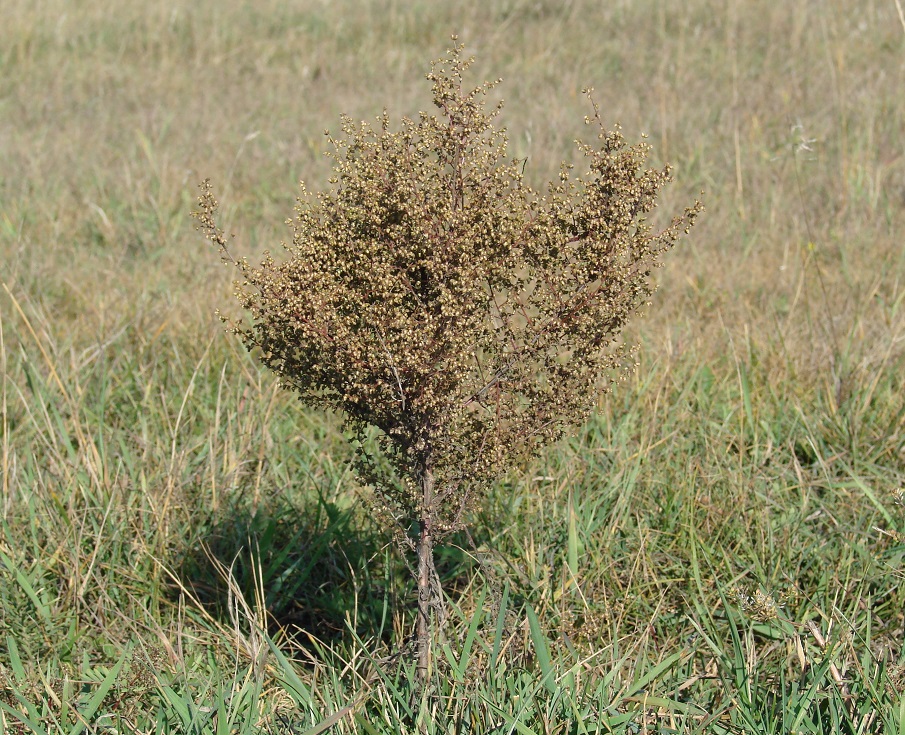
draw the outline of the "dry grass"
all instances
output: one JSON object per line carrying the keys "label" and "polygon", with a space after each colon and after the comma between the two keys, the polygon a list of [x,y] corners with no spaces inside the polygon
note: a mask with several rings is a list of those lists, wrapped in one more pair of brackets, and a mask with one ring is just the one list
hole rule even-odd
{"label": "dry grass", "polygon": [[[723,350],[719,313],[733,332],[745,322],[756,332],[777,332],[764,307],[776,309],[783,325],[802,322],[801,264],[809,259],[822,265],[831,302],[813,308],[836,318],[843,335],[874,288],[886,303],[894,303],[896,288],[880,278],[901,266],[901,245],[893,237],[905,194],[901,141],[902,35],[891,3],[852,3],[841,6],[762,3],[694,4],[670,12],[658,4],[478,3],[454,11],[427,4],[301,4],[154,6],[89,4],[12,2],[0,34],[4,55],[4,121],[3,247],[8,283],[41,283],[80,321],[135,301],[136,284],[173,306],[200,292],[221,304],[220,288],[200,288],[218,269],[191,233],[188,217],[197,180],[208,175],[225,190],[234,230],[252,252],[278,241],[299,177],[320,184],[326,174],[322,130],[336,127],[339,111],[371,119],[386,105],[393,114],[410,113],[428,105],[424,68],[457,30],[478,56],[475,76],[502,76],[515,155],[528,157],[533,174],[541,181],[568,155],[587,108],[579,90],[594,85],[608,121],[619,121],[631,137],[648,132],[658,157],[675,163],[678,183],[665,210],[704,189],[710,212],[693,244],[675,255],[655,317],[658,333],[690,320],[685,341],[708,329],[701,343]],[[94,283],[109,293],[100,304]]]}

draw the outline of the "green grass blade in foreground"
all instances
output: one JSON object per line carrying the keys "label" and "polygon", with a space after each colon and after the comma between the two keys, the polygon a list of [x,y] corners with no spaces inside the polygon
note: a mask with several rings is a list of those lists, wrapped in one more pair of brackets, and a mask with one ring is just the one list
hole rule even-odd
{"label": "green grass blade in foreground", "polygon": [[279,665],[277,678],[284,690],[290,696],[297,707],[302,710],[310,710],[313,706],[311,691],[302,681],[297,674],[293,665],[285,656],[269,635],[263,635],[274,657]]}
{"label": "green grass blade in foreground", "polygon": [[[187,730],[192,726],[193,719],[189,707],[179,694],[174,689],[164,684],[160,689],[162,695],[165,703],[176,713],[183,728]],[[164,716],[159,719],[165,721]]]}
{"label": "green grass blade in foreground", "polygon": [[472,650],[475,641],[482,621],[484,617],[484,611],[483,607],[487,594],[487,586],[482,586],[477,598],[473,614],[469,620],[467,614],[452,600],[445,601],[451,611],[457,618],[457,622],[468,625],[465,631],[464,638],[458,652],[455,652],[448,641],[443,641],[440,648],[447,660],[456,682],[460,684],[464,683],[471,658]]}
{"label": "green grass blade in foreground", "polygon": [[[4,702],[0,701],[0,709],[14,719],[29,728],[29,731],[35,735],[47,735],[46,730],[36,721],[41,718],[38,712],[34,709],[34,705],[29,702],[13,689],[12,692],[18,701],[28,710],[27,714],[20,712]],[[2,719],[0,719],[0,724],[2,724]]]}
{"label": "green grass blade in foreground", "polygon": [[896,523],[892,515],[880,501],[873,489],[858,476],[850,466],[843,464],[844,468],[851,478],[857,487],[861,490],[871,503],[880,513],[889,527],[895,527]]}
{"label": "green grass blade in foreground", "polygon": [[231,735],[231,726],[225,698],[220,697],[217,702],[216,713],[216,730],[215,735]]}
{"label": "green grass blade in foreground", "polygon": [[682,653],[678,652],[669,656],[645,674],[639,679],[631,684],[626,692],[625,699],[634,698],[639,692],[643,692],[650,684],[658,679],[672,668],[682,657]]}
{"label": "green grass blade in foreground", "polygon": [[509,727],[506,731],[507,735],[517,732],[520,735],[537,735],[536,731],[532,730],[523,723],[522,718],[527,708],[523,706],[518,714],[514,715],[504,709],[494,702],[487,702],[487,705],[498,715],[503,717]]}
{"label": "green grass blade in foreground", "polygon": [[366,735],[382,735],[381,731],[379,730],[373,725],[367,721],[358,713],[354,713],[353,716],[354,721],[360,726]]}
{"label": "green grass blade in foreground", "polygon": [[491,663],[492,671],[496,671],[496,666],[501,652],[502,640],[505,628],[505,619],[508,608],[510,592],[510,586],[508,580],[504,587],[497,613],[491,658]]}
{"label": "green grass blade in foreground", "polygon": [[176,714],[178,718],[178,723],[185,732],[200,732],[207,723],[211,720],[218,710],[213,708],[202,709],[195,704],[190,694],[182,695],[167,684],[159,688],[166,702],[169,706],[169,710]]}
{"label": "green grass blade in foreground", "polygon": [[526,609],[531,638],[535,648],[535,655],[541,671],[542,678],[541,682],[552,694],[556,694],[558,688],[554,676],[554,671],[547,640],[543,632],[536,614],[529,604]]}
{"label": "green grass blade in foreground", "polygon": [[459,656],[459,663],[456,670],[460,681],[464,680],[470,658],[471,651],[479,629],[480,624],[483,618],[483,607],[487,593],[487,588],[483,586],[475,605],[475,611],[467,631]]}
{"label": "green grass blade in foreground", "polygon": [[18,684],[22,684],[26,679],[26,673],[22,664],[15,639],[11,636],[7,636],[6,640],[9,659],[9,663]]}
{"label": "green grass blade in foreground", "polygon": [[577,526],[577,514],[572,496],[570,495],[568,506],[568,512],[569,516],[568,523],[567,556],[567,563],[570,574],[570,578],[567,582],[567,586],[577,583],[579,572],[580,543]]}
{"label": "green grass blade in foreground", "polygon": [[0,551],[0,560],[10,573],[14,576],[17,583],[31,601],[40,618],[48,625],[52,622],[49,602],[43,599],[39,593],[38,589],[43,590],[43,586],[39,585],[37,589],[23,572],[6,554]]}
{"label": "green grass blade in foreground", "polygon": [[[110,670],[90,699],[83,714],[85,725],[91,723],[100,709],[107,695],[115,684],[120,673],[126,661],[132,653],[127,648],[114,666]],[[79,735],[83,728],[78,726],[72,731],[71,735]]]}

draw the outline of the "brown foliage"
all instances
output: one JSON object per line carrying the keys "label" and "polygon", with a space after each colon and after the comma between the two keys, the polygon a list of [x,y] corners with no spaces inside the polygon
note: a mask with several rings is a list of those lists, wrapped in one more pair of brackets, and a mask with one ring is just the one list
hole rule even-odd
{"label": "brown foliage", "polygon": [[658,233],[646,221],[670,170],[644,169],[648,145],[627,146],[620,132],[604,130],[597,108],[585,122],[599,129],[597,145],[578,144],[589,170],[581,177],[563,163],[558,180],[539,193],[523,182],[523,161],[507,159],[507,132],[493,126],[502,106],[487,112],[484,98],[496,82],[466,89],[462,77],[469,64],[457,46],[428,73],[438,114],[422,113],[393,132],[385,113],[375,127],[343,117],[341,137],[329,137],[335,164],[332,191],[312,195],[303,187],[283,261],[267,256],[258,268],[231,257],[213,217],[217,205],[206,182],[200,200],[199,225],[243,275],[237,298],[251,316],[251,324],[236,323],[233,329],[304,403],[341,412],[357,439],[360,475],[375,491],[378,509],[404,534],[417,522],[431,543],[462,525],[463,514],[502,472],[585,420],[610,382],[630,368],[625,348],[615,338],[651,293],[650,271],[701,211],[698,202]]}
{"label": "brown foliage", "polygon": [[[613,342],[628,319],[651,295],[650,271],[701,210],[697,203],[662,232],[652,232],[644,217],[655,207],[658,191],[669,179],[669,170],[642,170],[649,147],[644,143],[627,147],[619,131],[599,131],[597,147],[580,144],[590,172],[583,177],[572,176],[572,166],[563,164],[559,180],[540,195],[523,182],[521,161],[506,159],[506,132],[492,126],[500,107],[487,114],[483,97],[496,83],[465,91],[461,76],[469,64],[457,48],[432,66],[433,97],[441,115],[420,114],[417,120],[405,118],[396,133],[384,114],[377,130],[343,117],[342,138],[330,138],[335,164],[334,191],[312,195],[303,187],[284,261],[267,256],[259,268],[234,260],[244,278],[236,295],[253,320],[233,328],[306,404],[340,411],[366,445],[365,429],[376,426],[385,466],[369,456],[367,478],[401,521],[419,518],[421,468],[431,466],[441,504],[434,511],[437,530],[457,527],[462,511],[504,469],[586,419],[609,380],[627,368],[622,347]],[[213,219],[216,204],[206,183],[198,216],[202,228],[232,261]],[[585,123],[601,125],[596,111]]]}

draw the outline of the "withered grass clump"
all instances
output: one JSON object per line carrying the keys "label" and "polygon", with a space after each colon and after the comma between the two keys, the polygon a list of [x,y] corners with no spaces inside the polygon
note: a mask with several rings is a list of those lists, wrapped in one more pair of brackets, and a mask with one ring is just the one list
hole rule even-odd
{"label": "withered grass clump", "polygon": [[701,208],[697,202],[660,232],[646,221],[670,172],[644,168],[648,145],[627,146],[620,132],[604,130],[597,106],[585,122],[599,129],[597,145],[578,144],[589,172],[579,177],[564,163],[557,181],[538,193],[523,182],[524,161],[507,158],[507,132],[493,125],[502,105],[487,112],[484,98],[496,82],[469,89],[462,84],[469,62],[458,45],[428,73],[438,113],[403,119],[395,133],[385,112],[375,127],[343,117],[341,137],[330,137],[335,174],[330,192],[312,194],[303,186],[283,261],[267,255],[259,268],[232,257],[214,218],[217,204],[206,181],[196,214],[201,228],[243,275],[236,295],[252,320],[231,327],[305,404],[339,411],[356,438],[359,475],[373,490],[377,510],[417,556],[419,676],[427,675],[431,611],[441,596],[433,562],[434,544],[463,525],[466,514],[505,470],[584,421],[609,383],[631,368],[628,349],[616,341],[621,329],[652,293],[650,274],[660,258],[693,223]]}

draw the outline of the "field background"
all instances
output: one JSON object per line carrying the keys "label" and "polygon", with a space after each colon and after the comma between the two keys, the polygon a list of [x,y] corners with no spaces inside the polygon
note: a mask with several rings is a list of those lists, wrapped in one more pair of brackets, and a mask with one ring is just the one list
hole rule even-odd
{"label": "field background", "polygon": [[[324,722],[338,732],[902,732],[905,727],[901,489],[905,470],[905,22],[894,0],[627,2],[495,0],[468,2],[5,0],[0,27],[0,471],[0,732],[306,732]],[[411,702],[394,652],[412,627],[412,585],[394,549],[365,514],[336,418],[303,412],[221,327],[214,309],[235,315],[231,278],[190,220],[199,181],[211,177],[237,250],[253,259],[285,238],[299,178],[315,190],[327,186],[324,129],[337,130],[340,112],[369,121],[386,108],[394,119],[429,107],[428,63],[447,49],[455,32],[475,56],[473,82],[500,77],[512,155],[527,158],[528,181],[542,186],[585,133],[583,87],[592,86],[606,124],[620,123],[630,142],[649,134],[654,163],[671,162],[675,179],[658,210],[664,219],[702,194],[707,211],[656,275],[661,288],[629,333],[640,345],[635,375],[602,401],[598,417],[531,465],[503,480],[472,527],[441,559],[450,612],[432,697]]]}

